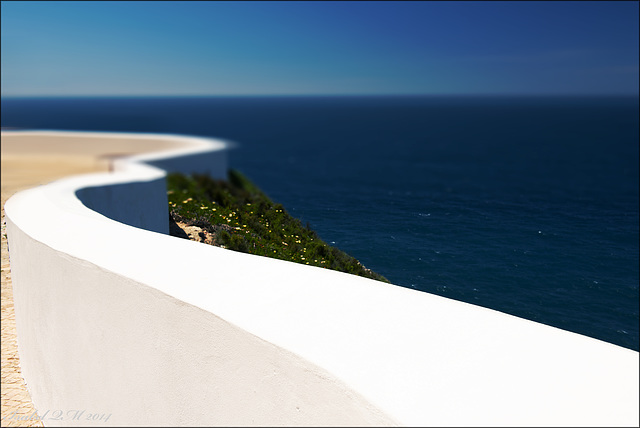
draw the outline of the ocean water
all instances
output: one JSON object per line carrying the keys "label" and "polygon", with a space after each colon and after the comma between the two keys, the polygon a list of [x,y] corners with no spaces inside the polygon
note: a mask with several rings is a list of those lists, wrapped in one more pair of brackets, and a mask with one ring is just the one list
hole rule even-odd
{"label": "ocean water", "polygon": [[238,143],[230,153],[230,166],[240,170],[293,215],[310,224],[324,240],[345,251],[398,285],[479,305],[633,349],[639,350],[639,98],[483,97],[218,97],[210,98],[136,98],[2,99],[2,127],[49,129],[178,133],[223,138]]}

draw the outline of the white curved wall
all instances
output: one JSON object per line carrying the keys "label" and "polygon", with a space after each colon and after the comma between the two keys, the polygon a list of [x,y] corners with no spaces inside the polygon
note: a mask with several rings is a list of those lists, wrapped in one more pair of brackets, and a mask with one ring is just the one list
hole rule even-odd
{"label": "white curved wall", "polygon": [[[473,305],[333,271],[235,252],[165,235],[168,222],[163,172],[145,163],[171,170],[207,169],[216,177],[226,173],[225,146],[197,139],[183,139],[189,159],[177,152],[119,160],[116,174],[77,176],[16,194],[5,205],[10,251],[21,367],[35,405],[41,415],[47,410],[82,411],[112,415],[105,425],[510,425],[568,425],[637,426],[639,389],[638,352]],[[46,425],[87,425],[90,420],[44,420]],[[179,140],[176,136],[151,136]]]}

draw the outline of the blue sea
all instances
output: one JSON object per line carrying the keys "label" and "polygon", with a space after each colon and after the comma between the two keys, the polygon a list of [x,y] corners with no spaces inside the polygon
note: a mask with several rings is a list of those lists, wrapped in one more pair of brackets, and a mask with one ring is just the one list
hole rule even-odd
{"label": "blue sea", "polygon": [[230,167],[238,169],[295,216],[308,223],[323,238],[398,285],[479,305],[633,349],[639,350],[639,103],[637,97],[197,97],[189,98],[31,98],[2,100],[2,128],[48,129],[174,133],[223,138],[238,143],[230,153]]}

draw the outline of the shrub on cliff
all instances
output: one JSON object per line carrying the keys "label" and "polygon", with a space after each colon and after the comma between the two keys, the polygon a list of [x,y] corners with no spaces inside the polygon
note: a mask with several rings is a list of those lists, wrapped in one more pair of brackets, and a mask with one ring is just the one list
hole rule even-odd
{"label": "shrub on cliff", "polygon": [[209,240],[215,244],[232,250],[336,270],[386,282],[390,282],[386,278],[366,268],[356,259],[322,241],[308,225],[303,226],[299,219],[291,217],[282,205],[271,201],[265,194],[238,171],[229,170],[228,180],[214,179],[206,175],[194,175],[170,174],[167,179],[169,207],[172,220],[191,225],[196,225],[214,236]]}

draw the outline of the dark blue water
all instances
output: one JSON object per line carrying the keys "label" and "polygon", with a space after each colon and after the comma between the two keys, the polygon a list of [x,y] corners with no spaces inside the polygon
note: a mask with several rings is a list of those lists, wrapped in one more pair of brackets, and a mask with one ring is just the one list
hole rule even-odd
{"label": "dark blue water", "polygon": [[240,144],[230,155],[230,166],[241,170],[275,200],[318,231],[319,235],[397,284],[468,302],[639,350],[639,131],[637,98],[427,98],[423,97],[267,98],[9,99],[2,100],[2,127],[178,133],[226,138]]}

